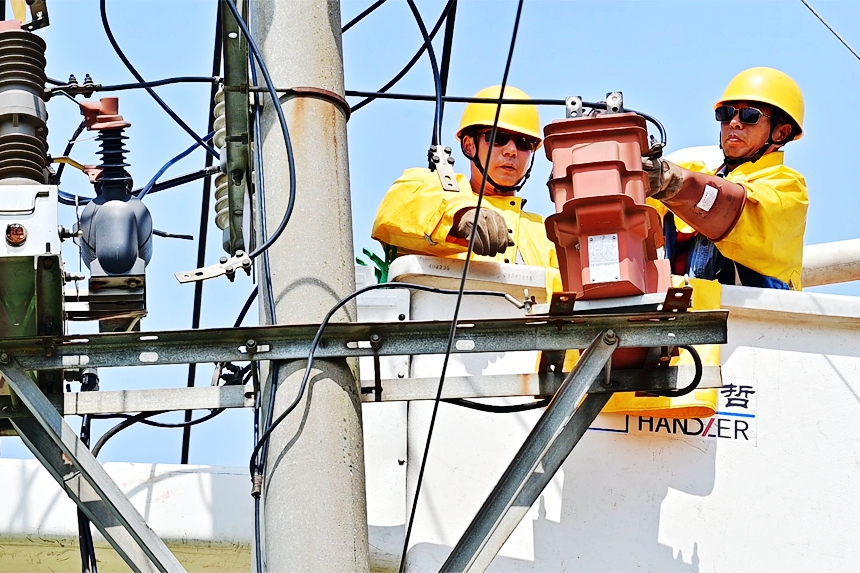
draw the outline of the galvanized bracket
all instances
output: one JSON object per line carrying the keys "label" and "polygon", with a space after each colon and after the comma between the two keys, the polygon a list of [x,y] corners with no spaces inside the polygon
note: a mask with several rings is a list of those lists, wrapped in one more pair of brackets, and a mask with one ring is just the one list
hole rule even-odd
{"label": "galvanized bracket", "polygon": [[[226,134],[226,161],[222,157],[222,166],[226,168],[228,183],[228,197],[229,213],[228,224],[224,230],[223,241],[223,248],[228,253],[247,250],[244,239],[243,226],[245,199],[248,192],[248,178],[250,171],[249,81],[248,77],[249,53],[247,41],[225,0],[221,0],[223,50],[224,54],[224,91]],[[243,14],[248,15],[248,1],[244,0],[239,8]]]}
{"label": "galvanized bracket", "polygon": [[218,264],[212,265],[194,270],[175,273],[175,277],[182,284],[201,281],[225,275],[232,281],[234,280],[236,271],[241,269],[250,275],[252,266],[252,262],[248,254],[241,250],[236,252],[234,256],[230,257],[221,257]]}
{"label": "galvanized bracket", "polygon": [[444,191],[459,192],[460,190],[453,167],[454,163],[454,159],[451,155],[452,151],[450,147],[443,147],[440,145],[434,145],[429,148],[428,157],[430,169],[436,171]]}
{"label": "galvanized bracket", "polygon": [[623,96],[622,92],[611,92],[606,94],[606,113],[624,113],[623,104]]}
{"label": "galvanized bracket", "polygon": [[0,372],[33,418],[10,418],[11,423],[25,443],[58,483],[98,529],[134,572],[184,572],[183,568],[163,542],[149,527],[131,503],[88,449],[81,443],[76,434],[29,376],[19,363],[6,359],[0,366]]}
{"label": "galvanized bracket", "polygon": [[566,378],[539,420],[442,567],[444,572],[484,571],[533,504],[610,398],[613,393],[590,394],[588,390],[604,369],[610,368],[608,363],[620,340],[611,329],[598,334],[583,353],[575,368]]}
{"label": "galvanized bracket", "polygon": [[565,98],[566,116],[568,118],[577,118],[583,116],[583,104],[581,96],[570,96]]}

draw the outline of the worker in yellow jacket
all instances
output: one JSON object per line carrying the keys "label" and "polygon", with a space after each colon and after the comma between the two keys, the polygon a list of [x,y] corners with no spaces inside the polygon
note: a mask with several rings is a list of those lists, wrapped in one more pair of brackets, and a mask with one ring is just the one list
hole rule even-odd
{"label": "worker in yellow jacket", "polygon": [[[491,103],[470,103],[466,107],[456,135],[464,155],[471,161],[469,178],[458,173],[459,192],[444,190],[437,173],[424,168],[410,168],[392,185],[379,207],[372,231],[373,238],[396,249],[396,254],[422,254],[455,258],[465,258],[482,181],[486,175],[484,195],[477,223],[473,259],[557,268],[558,264],[554,245],[547,239],[543,217],[521,210],[526,201],[516,195],[528,179],[536,151],[542,144],[540,120],[537,108],[531,104],[501,104],[495,139],[489,142],[498,105]],[[501,86],[492,86],[478,92],[475,98],[499,99]],[[517,88],[506,86],[503,98],[528,100],[529,96]],[[493,148],[488,164],[484,166],[489,148]]]}
{"label": "worker in yellow jacket", "polygon": [[650,180],[649,202],[663,212],[667,259],[671,260],[673,274],[718,280],[722,283],[767,288],[801,290],[802,251],[808,203],[807,187],[801,174],[783,164],[782,146],[801,137],[803,133],[804,103],[800,88],[789,76],[775,69],[759,67],[743,71],[730,82],[721,99],[714,104],[716,118],[721,124],[721,145],[725,160],[719,169],[711,172],[700,162],[678,165],[664,159],[642,159]]}

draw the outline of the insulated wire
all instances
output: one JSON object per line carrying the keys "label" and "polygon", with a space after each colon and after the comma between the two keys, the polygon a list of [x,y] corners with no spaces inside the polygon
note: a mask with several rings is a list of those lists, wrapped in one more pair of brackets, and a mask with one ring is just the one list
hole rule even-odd
{"label": "insulated wire", "polygon": [[257,62],[273,102],[273,106],[278,118],[286,147],[289,175],[288,191],[289,195],[288,204],[283,217],[277,229],[265,242],[248,255],[252,260],[268,249],[281,235],[289,222],[295,204],[296,190],[295,159],[286,119],[271,77],[261,52],[233,0],[226,0],[226,4],[232,13],[243,34],[247,39],[249,48]]}
{"label": "insulated wire", "polygon": [[[141,200],[150,192],[157,181],[168,169],[176,163],[189,155],[199,147],[199,143],[195,143],[171,159],[161,167],[137,195],[137,198]],[[203,141],[210,141],[216,132],[212,131],[203,138]]]}
{"label": "insulated wire", "polygon": [[[376,92],[366,92],[366,98],[354,106],[350,107],[350,112],[352,113],[362,108],[381,96],[378,94],[383,94],[401,80],[420,59],[426,49],[426,44],[422,44],[421,46],[412,58],[397,75]],[[433,39],[440,29],[453,5],[453,0],[449,0],[436,23],[430,33],[430,37]],[[434,101],[433,96],[427,101]]]}
{"label": "insulated wire", "polygon": [[[445,23],[445,35],[443,40],[442,55],[442,60],[440,66],[440,72],[441,94],[442,96],[446,95],[448,82],[454,35],[457,4],[457,0],[452,0],[452,4]],[[444,100],[440,114],[440,121],[444,116]]]}
{"label": "insulated wire", "polygon": [[[68,158],[78,138],[86,127],[86,121],[81,121],[81,122],[74,132],[70,139],[69,139],[62,155]],[[59,186],[62,175],[66,165],[65,163],[60,163],[55,174],[55,185]]]}
{"label": "insulated wire", "polygon": [[385,0],[378,0],[369,7],[359,14],[345,25],[342,27],[341,34],[345,33],[347,31],[362,20],[367,16],[378,8],[387,1]]}
{"label": "insulated wire", "polygon": [[270,435],[298,404],[304,394],[310,375],[314,360],[314,356],[325,329],[333,314],[351,300],[371,290],[384,289],[407,289],[433,293],[463,296],[464,295],[489,296],[504,298],[522,309],[523,305],[509,294],[504,292],[484,290],[472,290],[468,291],[438,288],[409,283],[382,283],[368,286],[348,295],[336,303],[327,313],[323,319],[311,343],[308,353],[307,364],[304,370],[304,375],[295,399],[261,435],[252,453],[249,464],[251,475],[260,469],[257,465],[257,455],[268,440]]}
{"label": "insulated wire", "polygon": [[[427,438],[420,467],[400,560],[399,571],[403,573],[405,566],[407,552],[419,500],[420,493],[443,388],[446,373],[456,334],[457,322],[473,250],[482,201],[489,175],[489,167],[494,145],[488,145],[482,179],[478,195],[473,224],[471,230],[453,316],[439,382],[430,421]],[[507,83],[516,41],[523,5],[523,0],[519,0],[516,13],[510,45],[502,80],[493,124],[490,135],[489,141],[494,141],[501,111],[501,103]]]}
{"label": "insulated wire", "polygon": [[[208,233],[208,221],[211,204],[211,186],[212,178],[210,174],[203,179],[201,200],[201,208],[199,222],[199,238],[196,263],[197,268],[204,267],[206,258]],[[222,34],[222,20],[224,16],[221,2],[219,1],[216,15],[211,72],[213,76],[217,75],[221,68],[223,39]],[[204,281],[195,281],[193,299],[191,328],[196,329],[200,327]],[[207,131],[214,134],[215,108],[215,102],[218,86],[213,84],[210,90],[210,96],[207,120]],[[190,428],[183,430],[180,460],[181,464],[187,463],[190,451]],[[186,386],[193,387],[196,383],[196,364],[189,364]],[[207,154],[204,165],[207,170],[212,167],[213,155]],[[184,421],[189,422],[193,413],[188,409],[184,415]]]}
{"label": "insulated wire", "polygon": [[[98,573],[93,538],[89,520],[79,507],[77,510],[77,516],[79,535],[79,548],[81,556],[82,569],[82,573]],[[91,417],[85,414],[82,418],[80,434],[80,440],[85,447],[89,448],[90,443]]]}
{"label": "insulated wire", "polygon": [[414,0],[406,0],[421,32],[431,65],[433,75],[436,99],[436,103],[434,113],[434,129],[432,141],[432,145],[439,145],[441,138],[442,108],[443,106],[441,77],[431,38],[427,30],[423,20]]}
{"label": "insulated wire", "polygon": [[100,85],[96,91],[119,91],[135,89],[143,89],[179,83],[206,83],[215,84],[219,83],[220,78],[216,77],[194,76],[183,76],[181,77],[174,77],[150,81],[142,81],[135,83],[130,83],[110,85]]}
{"label": "insulated wire", "polygon": [[[103,27],[109,41],[117,55],[132,75],[141,83],[145,83],[144,79],[128,59],[115,39],[108,20],[106,10],[106,0],[100,0],[100,11]],[[167,103],[163,101],[153,89],[149,87],[144,87],[150,95],[174,121],[211,155],[218,157],[218,152],[213,148],[208,145],[173,111]]]}
{"label": "insulated wire", "polygon": [[848,43],[806,0],[800,0],[804,5],[844,46],[860,61],[860,54],[851,47]]}

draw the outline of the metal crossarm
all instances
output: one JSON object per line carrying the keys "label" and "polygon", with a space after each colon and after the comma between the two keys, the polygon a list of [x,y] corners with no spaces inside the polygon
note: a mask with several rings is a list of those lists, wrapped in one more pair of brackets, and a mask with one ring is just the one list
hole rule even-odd
{"label": "metal crossarm", "polygon": [[[306,358],[318,325],[290,325],[234,329],[213,329],[28,338],[0,339],[0,365],[12,357],[26,370],[46,370],[68,368],[154,365],[259,360],[300,360]],[[563,350],[586,347],[599,333],[611,328],[619,337],[621,347],[675,346],[726,342],[728,311],[716,311],[673,313],[662,312],[460,321],[454,353],[472,353],[523,350]],[[328,325],[315,354],[317,358],[435,354],[445,354],[450,324],[443,321],[411,321],[398,323],[337,323]],[[369,346],[374,335],[374,347]]]}
{"label": "metal crossarm", "polygon": [[479,571],[485,570],[605,405],[613,393],[589,394],[589,389],[602,370],[609,371],[608,362],[613,352],[619,345],[619,340],[613,331],[608,330],[599,334],[583,354],[573,371],[568,375],[507,469],[453,550],[441,570],[446,572]]}
{"label": "metal crossarm", "polygon": [[11,419],[12,423],[26,444],[59,484],[102,533],[112,546],[133,570],[142,573],[156,572],[169,573],[186,571],[159,537],[152,531],[128,499],[32,380],[14,360],[6,365],[0,365],[0,373],[33,416],[30,420],[25,418]]}

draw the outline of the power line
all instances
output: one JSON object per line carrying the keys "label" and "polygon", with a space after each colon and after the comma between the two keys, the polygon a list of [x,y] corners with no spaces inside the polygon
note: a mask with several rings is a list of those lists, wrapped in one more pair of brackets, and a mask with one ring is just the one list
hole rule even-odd
{"label": "power line", "polygon": [[367,16],[378,8],[387,1],[385,0],[378,0],[369,7],[359,14],[345,25],[342,27],[341,34],[345,33],[347,31],[362,20]]}
{"label": "power line", "polygon": [[[489,167],[494,145],[488,145],[487,154],[481,184],[478,195],[474,218],[464,262],[463,270],[458,291],[439,382],[435,398],[426,441],[418,476],[409,519],[407,525],[399,568],[400,573],[404,572],[407,552],[419,500],[420,493],[429,454],[429,450],[436,421],[446,373],[456,334],[457,323],[467,277],[477,229],[481,206],[489,176]],[[523,4],[523,0],[519,0],[516,13],[510,45],[499,93],[494,120],[491,130],[489,141],[494,142],[501,111],[502,100],[507,82],[512,61]],[[415,0],[407,0],[411,3]]]}
{"label": "power line", "polygon": [[860,61],[860,54],[851,47],[848,43],[826,20],[805,0],[800,0],[809,10],[848,50]]}

